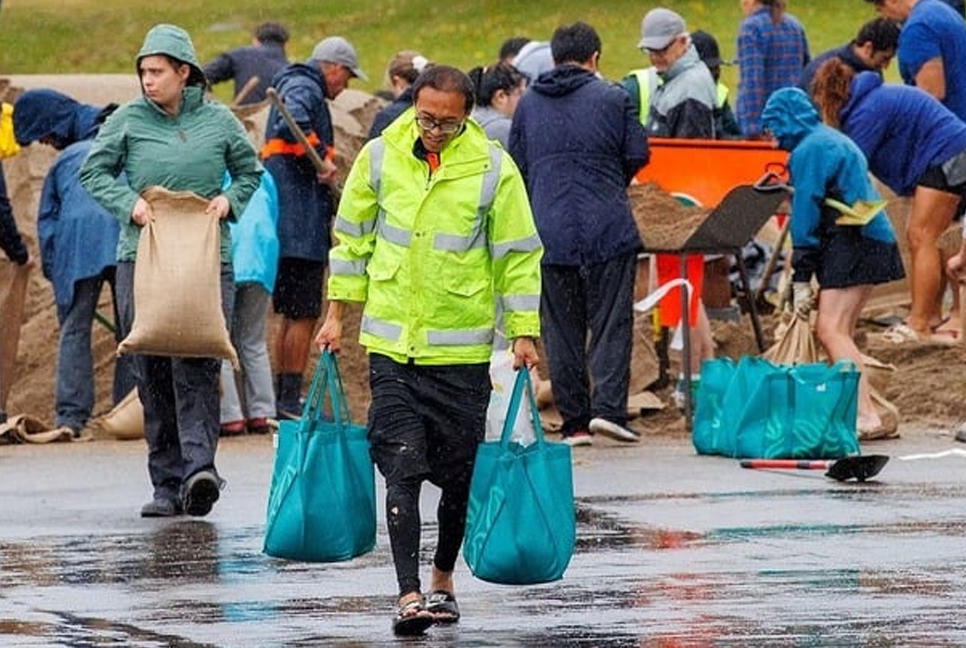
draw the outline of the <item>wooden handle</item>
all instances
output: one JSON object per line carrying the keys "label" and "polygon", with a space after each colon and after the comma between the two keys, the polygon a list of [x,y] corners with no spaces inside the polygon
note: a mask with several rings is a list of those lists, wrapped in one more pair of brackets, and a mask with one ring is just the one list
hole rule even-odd
{"label": "wooden handle", "polygon": [[327,173],[330,169],[321,158],[316,150],[310,143],[306,135],[298,125],[274,88],[268,88],[266,92],[267,95],[279,112],[295,137],[302,146],[316,170],[321,173]]}
{"label": "wooden handle", "polygon": [[247,81],[234,99],[231,105],[233,107],[237,107],[241,105],[247,97],[258,85],[261,79],[257,75],[252,77]]}

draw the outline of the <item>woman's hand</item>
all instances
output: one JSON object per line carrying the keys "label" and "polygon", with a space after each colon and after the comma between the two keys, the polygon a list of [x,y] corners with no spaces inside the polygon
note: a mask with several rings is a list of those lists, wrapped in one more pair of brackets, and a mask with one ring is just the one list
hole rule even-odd
{"label": "woman's hand", "polygon": [[131,214],[131,220],[136,224],[142,227],[146,225],[150,221],[154,219],[153,210],[149,202],[139,196],[135,204]]}
{"label": "woman's hand", "polygon": [[207,214],[216,216],[220,220],[226,218],[230,212],[230,204],[227,198],[223,195],[219,195],[211,200],[206,207],[205,212]]}

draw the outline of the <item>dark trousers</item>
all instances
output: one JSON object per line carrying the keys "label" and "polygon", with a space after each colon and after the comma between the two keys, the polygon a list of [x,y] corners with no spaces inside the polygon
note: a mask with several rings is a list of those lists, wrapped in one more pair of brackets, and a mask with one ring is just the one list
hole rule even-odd
{"label": "dark trousers", "polygon": [[551,380],[554,402],[563,418],[562,432],[566,435],[582,429],[586,430],[591,418],[600,417],[622,425],[626,423],[633,327],[633,292],[637,258],[636,253],[630,253],[605,263],[588,266],[569,266],[545,265],[542,269],[541,326]]}
{"label": "dark trousers", "polygon": [[437,510],[438,539],[433,562],[443,572],[453,571],[463,539],[469,488],[477,447],[484,439],[486,411],[491,387],[487,363],[470,365],[428,366],[398,363],[384,356],[371,354],[369,372],[372,397],[369,413],[369,436],[372,458],[386,482],[387,524],[400,595],[420,591],[419,566],[420,542],[420,493],[422,482],[427,479],[442,490]]}
{"label": "dark trousers", "polygon": [[[99,275],[74,282],[73,300],[69,305],[57,305],[57,311],[60,328],[55,397],[56,415],[55,426],[68,426],[76,431],[84,427],[90,418],[95,402],[94,367],[91,346],[93,324],[103,284],[107,283],[111,287],[114,309],[113,318],[116,324],[119,320],[114,266],[109,266]],[[115,358],[113,393],[113,405],[121,401],[134,386],[132,359],[129,355]],[[115,325],[115,342],[121,342],[120,327]]]}
{"label": "dark trousers", "polygon": [[[144,410],[145,437],[148,445],[148,468],[155,496],[167,499],[180,499],[182,482],[202,469],[216,472],[214,463],[219,431],[219,384],[221,360],[216,358],[188,358],[136,355],[134,364],[139,397]],[[134,263],[118,263],[116,279],[120,314],[125,336],[131,329],[134,318],[133,283]],[[221,275],[222,307],[226,322],[231,321],[234,293],[233,272],[230,264],[222,264]]]}

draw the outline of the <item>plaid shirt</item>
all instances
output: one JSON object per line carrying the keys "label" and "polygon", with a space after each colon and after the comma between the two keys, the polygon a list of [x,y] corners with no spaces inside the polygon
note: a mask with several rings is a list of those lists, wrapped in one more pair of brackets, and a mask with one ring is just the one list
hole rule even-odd
{"label": "plaid shirt", "polygon": [[793,86],[798,83],[803,68],[809,61],[809,50],[804,28],[794,16],[785,13],[778,23],[772,22],[770,7],[761,7],[747,16],[740,26],[737,43],[739,80],[735,111],[742,133],[746,137],[754,137],[761,133],[760,116],[769,95],[779,88]]}

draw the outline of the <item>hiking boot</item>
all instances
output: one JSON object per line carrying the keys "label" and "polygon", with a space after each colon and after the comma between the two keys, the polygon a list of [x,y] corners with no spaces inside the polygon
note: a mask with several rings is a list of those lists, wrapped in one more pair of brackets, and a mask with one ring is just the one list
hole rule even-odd
{"label": "hiking boot", "polygon": [[641,438],[639,433],[624,426],[599,417],[591,418],[589,428],[592,433],[607,436],[619,441],[630,442],[638,442]]}
{"label": "hiking boot", "polygon": [[562,442],[572,447],[583,446],[589,446],[593,445],[593,440],[591,434],[586,430],[581,429],[562,436]]}
{"label": "hiking boot", "polygon": [[150,518],[171,517],[179,515],[183,512],[181,505],[175,499],[155,496],[153,500],[145,504],[142,508],[140,514],[144,518]]}
{"label": "hiking boot", "polygon": [[220,495],[221,481],[212,471],[202,470],[189,477],[185,482],[183,488],[183,509],[188,515],[200,517],[207,515],[211,510],[214,503],[218,500]]}

